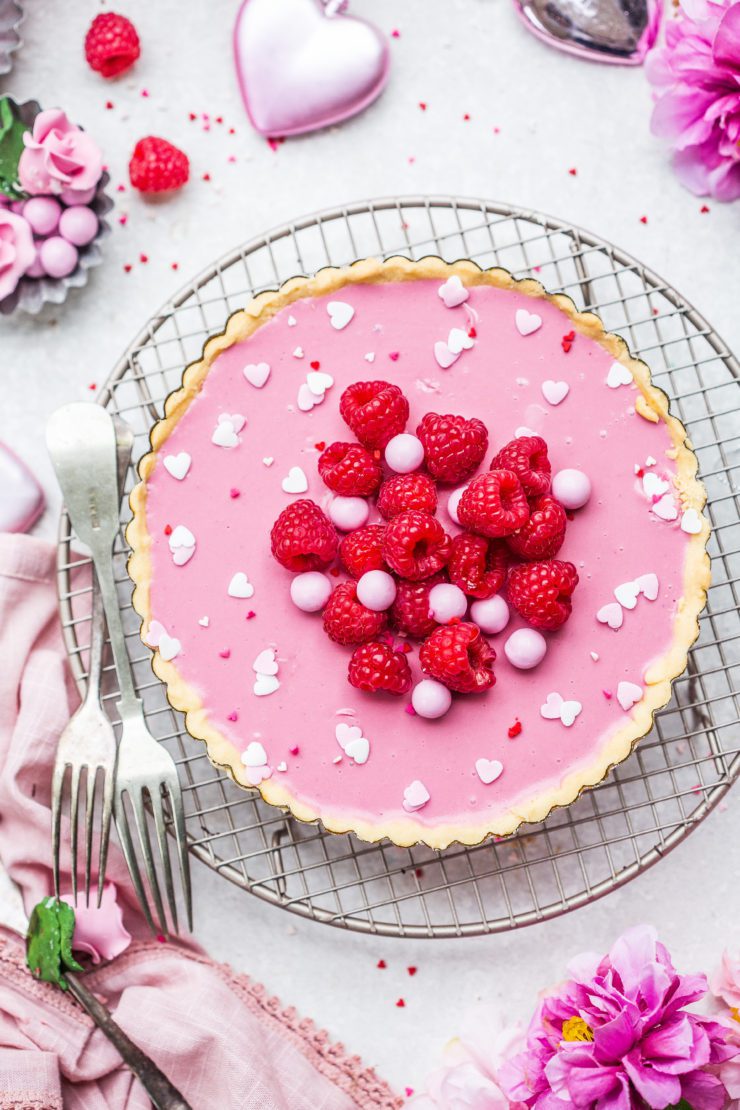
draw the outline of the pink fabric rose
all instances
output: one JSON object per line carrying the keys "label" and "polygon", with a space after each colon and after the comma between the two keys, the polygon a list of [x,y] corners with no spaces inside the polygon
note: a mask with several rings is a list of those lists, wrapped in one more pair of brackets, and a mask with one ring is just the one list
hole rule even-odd
{"label": "pink fabric rose", "polygon": [[740,197],[740,0],[681,0],[679,18],[667,23],[665,45],[653,51],[646,60],[646,73],[655,89],[656,102],[651,123],[653,133],[670,142],[674,149],[674,167],[682,183],[698,196],[711,195],[726,202]]}
{"label": "pink fabric rose", "polygon": [[5,208],[0,208],[0,301],[13,292],[21,278],[31,266],[36,256],[36,251],[30,226],[22,217]]}
{"label": "pink fabric rose", "polygon": [[[733,959],[728,952],[724,952],[720,967],[711,980],[710,988],[714,996],[723,1004],[717,1016],[726,1029],[726,1039],[740,1050],[740,960]],[[733,1105],[740,1106],[740,1057],[727,1061],[720,1066],[719,1075],[733,1101]]]}
{"label": "pink fabric rose", "polygon": [[19,181],[24,191],[32,195],[55,194],[85,194],[97,184],[102,172],[102,156],[99,148],[90,136],[70,122],[63,111],[56,109],[39,112],[34,121],[33,130],[24,134],[25,148],[20,157],[18,168]]}
{"label": "pink fabric rose", "polygon": [[94,964],[114,959],[130,945],[132,938],[123,923],[122,911],[116,900],[116,886],[111,882],[105,882],[100,907],[98,907],[96,894],[91,892],[89,905],[85,905],[84,894],[79,894],[77,906],[71,894],[61,896],[61,900],[71,906],[75,912],[75,924],[72,947],[75,952],[84,952],[90,955]]}

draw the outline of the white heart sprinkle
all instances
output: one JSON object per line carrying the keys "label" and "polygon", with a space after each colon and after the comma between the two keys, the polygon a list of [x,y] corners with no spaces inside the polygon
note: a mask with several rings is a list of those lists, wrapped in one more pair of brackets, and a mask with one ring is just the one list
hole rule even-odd
{"label": "white heart sprinkle", "polygon": [[208,628],[210,623],[210,618],[207,616],[198,619],[198,623],[201,627]]}
{"label": "white heart sprinkle", "polygon": [[294,327],[297,325],[297,321],[295,317],[289,314],[287,322],[289,327]]}
{"label": "white heart sprinkle", "polygon": [[277,764],[276,769],[279,772],[287,772],[287,764],[285,761],[281,761],[281,762]]}
{"label": "white heart sprinkle", "polygon": [[622,606],[616,602],[605,604],[596,614],[596,619],[601,623],[608,625],[608,627],[614,630],[618,630],[622,625],[624,620]]}
{"label": "white heart sprinkle", "polygon": [[366,361],[369,363],[373,363],[376,357],[374,352],[369,352],[364,355],[365,362]]}
{"label": "white heart sprinkle", "polygon": [[643,475],[642,482],[643,491],[648,498],[654,498],[659,499],[662,495],[668,491],[670,487],[668,482],[662,479],[656,474],[651,471]]}
{"label": "white heart sprinkle", "polygon": [[475,769],[482,782],[487,785],[492,783],[500,777],[504,769],[503,764],[497,760],[490,760],[486,758],[479,758],[475,764]]}
{"label": "white heart sprinkle", "polygon": [[414,780],[411,784],[405,787],[404,792],[403,807],[408,813],[419,809],[426,805],[430,799],[430,795],[427,789],[420,780]]}
{"label": "white heart sprinkle", "polygon": [[688,534],[699,534],[702,530],[702,518],[699,512],[693,508],[689,508],[682,514],[680,526],[683,531]]}
{"label": "white heart sprinkle", "polygon": [[590,650],[589,654],[591,658],[594,662],[598,661],[600,657],[598,653]]}
{"label": "white heart sprinkle", "polygon": [[332,327],[337,330],[341,330],[349,324],[355,315],[355,311],[353,307],[345,302],[337,301],[328,302],[327,309]]}
{"label": "white heart sprinkle", "polygon": [[582,710],[582,704],[576,700],[564,700],[558,692],[552,692],[547,695],[545,703],[539,708],[543,719],[560,720],[563,725],[570,727]]}
{"label": "white heart sprinkle", "polygon": [[459,328],[453,328],[450,331],[447,341],[447,346],[451,354],[457,355],[466,350],[471,349],[474,345],[474,339],[469,336],[467,332]]}
{"label": "white heart sprinkle", "polygon": [[521,308],[516,310],[515,321],[516,327],[521,336],[525,337],[537,331],[542,325],[542,318],[538,315],[534,313],[530,313],[527,309]]}
{"label": "white heart sprinkle", "polygon": [[622,681],[618,683],[617,692],[617,699],[622,709],[626,712],[643,697],[643,689],[638,685],[628,681]]}
{"label": "white heart sprinkle", "polygon": [[262,781],[271,777],[272,771],[270,767],[266,766],[250,767],[245,768],[244,775],[250,786],[259,786]]}
{"label": "white heart sprinkle", "polygon": [[333,764],[338,764],[342,762],[342,758],[344,758],[340,755],[336,755],[332,760]]}
{"label": "white heart sprinkle", "polygon": [[434,345],[434,356],[439,366],[443,369],[448,369],[455,363],[460,356],[459,353],[453,354],[450,350],[446,342],[442,341],[437,341]]}
{"label": "white heart sprinkle", "polygon": [[163,625],[158,620],[152,620],[142,637],[145,643],[149,646],[153,648],[158,646],[163,635],[166,635],[166,631]]}
{"label": "white heart sprinkle", "polygon": [[174,659],[180,652],[182,647],[181,642],[177,638],[169,636],[166,632],[159,639],[158,649],[162,658],[167,661]]}
{"label": "white heart sprinkle", "polygon": [[293,357],[300,359],[304,358],[304,351],[302,347],[298,346],[293,350]]}
{"label": "white heart sprinkle", "polygon": [[265,457],[261,460],[266,467],[271,467],[274,462],[274,457]]}
{"label": "white heart sprinkle", "polygon": [[174,550],[172,554],[173,563],[177,566],[184,566],[191,559],[195,552],[195,547],[186,547],[182,546]]}
{"label": "white heart sprinkle", "polygon": [[661,519],[669,522],[677,519],[678,515],[678,509],[674,498],[672,494],[666,494],[651,506],[653,513]]}
{"label": "white heart sprinkle", "polygon": [[648,601],[652,601],[656,600],[659,590],[659,580],[657,575],[651,572],[640,576],[634,580],[634,584],[638,590]]}
{"label": "white heart sprinkle", "polygon": [[567,382],[548,379],[542,383],[541,390],[546,401],[553,406],[557,406],[565,399],[569,392],[570,388]]}
{"label": "white heart sprinkle", "polygon": [[277,675],[279,667],[276,658],[276,649],[272,648],[266,648],[261,651],[255,659],[251,667],[255,673],[270,676]]}
{"label": "white heart sprinkle", "polygon": [[258,389],[263,387],[267,381],[271,372],[271,368],[269,364],[265,362],[261,362],[257,364],[247,364],[243,369],[243,373],[246,380],[253,386]]}
{"label": "white heart sprinkle", "polygon": [[307,374],[306,382],[311,392],[317,396],[323,397],[324,392],[335,384],[332,376],[322,371],[312,371]]}
{"label": "white heart sprinkle", "polygon": [[336,739],[342,749],[345,750],[347,744],[354,740],[362,737],[362,730],[360,726],[356,725],[348,725],[345,721],[336,725],[335,732]]}
{"label": "white heart sprinkle", "polygon": [[639,587],[636,581],[630,581],[618,585],[614,590],[614,595],[620,605],[629,610],[636,608],[638,594],[640,593]]}
{"label": "white heart sprinkle", "polygon": [[246,423],[246,419],[242,414],[236,413],[232,414],[222,413],[218,417],[218,422],[230,424],[237,433],[243,429]]}
{"label": "white heart sprinkle", "polygon": [[344,748],[345,754],[357,764],[362,765],[367,762],[370,752],[370,748],[369,741],[363,736],[349,742]]}
{"label": "white heart sprinkle", "polygon": [[656,459],[652,456],[648,456],[645,461],[645,466],[650,467],[656,465]]}
{"label": "white heart sprinkle", "polygon": [[191,457],[188,453],[183,451],[175,455],[166,455],[163,461],[163,464],[168,473],[174,478],[179,481],[183,480],[188,473],[191,466],[192,461]]}
{"label": "white heart sprinkle", "polygon": [[324,399],[324,394],[318,395],[312,392],[307,383],[302,383],[298,390],[297,404],[300,411],[307,412],[311,410],[316,406],[322,403]]}
{"label": "white heart sprinkle", "polygon": [[276,676],[270,675],[266,675],[258,673],[255,678],[253,689],[254,694],[259,697],[271,695],[280,688],[280,681]]}
{"label": "white heart sprinkle", "polygon": [[286,477],[282,481],[281,485],[284,492],[291,494],[299,494],[308,491],[308,482],[304,471],[299,466],[293,466]]}
{"label": "white heart sprinkle", "polygon": [[633,378],[628,368],[618,362],[614,362],[609,369],[606,380],[607,387],[614,389],[624,385],[629,385],[633,383]]}
{"label": "white heart sprinkle", "polygon": [[263,745],[257,741],[251,741],[241,756],[241,760],[244,765],[248,767],[261,767],[267,764],[267,754]]}
{"label": "white heart sprinkle", "polygon": [[254,587],[249,581],[247,575],[243,572],[236,572],[231,579],[227,590],[229,597],[240,599],[247,599],[252,597],[254,593]]}
{"label": "white heart sprinkle", "polygon": [[211,442],[216,445],[226,448],[234,448],[238,446],[240,441],[233,425],[228,421],[220,421],[216,426],[211,438]]}
{"label": "white heart sprinkle", "polygon": [[469,296],[469,291],[463,284],[458,275],[452,275],[447,279],[443,285],[438,288],[438,294],[447,308],[453,308],[462,304],[468,300]]}

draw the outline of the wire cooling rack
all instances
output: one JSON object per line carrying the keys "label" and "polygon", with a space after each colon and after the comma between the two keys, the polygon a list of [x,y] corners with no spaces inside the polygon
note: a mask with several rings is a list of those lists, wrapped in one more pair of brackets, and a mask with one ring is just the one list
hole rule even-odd
{"label": "wire cooling rack", "polygon": [[[423,847],[402,850],[388,843],[369,845],[350,835],[331,835],[317,825],[303,825],[237,787],[209,763],[202,746],[184,732],[182,717],[169,706],[139,638],[139,621],[131,606],[123,534],[117,543],[116,571],[129,651],[151,729],[176,758],[184,793],[191,850],[196,857],[246,891],[300,915],[347,929],[396,936],[445,937],[497,932],[551,918],[600,897],[648,868],[684,839],[720,800],[740,771],[740,625],[738,621],[740,569],[740,399],[738,363],[704,319],[679,294],[635,259],[593,235],[535,212],[471,200],[415,197],[364,202],[305,218],[268,233],[223,257],[163,306],[138,335],[112,373],[100,401],[131,424],[136,434],[135,461],[148,449],[148,432],[186,364],[200,356],[204,340],[252,295],[290,277],[369,255],[470,257],[484,267],[500,264],[518,276],[535,275],[548,289],[567,292],[581,309],[593,309],[645,359],[689,430],[709,497],[713,583],[687,673],[675,683],[673,699],[631,757],[573,805],[505,840],[439,852]],[[77,545],[63,515],[59,543],[59,584],[63,626],[75,677],[82,691],[89,640],[90,564]],[[115,722],[116,684],[112,665],[108,667],[105,702]]]}

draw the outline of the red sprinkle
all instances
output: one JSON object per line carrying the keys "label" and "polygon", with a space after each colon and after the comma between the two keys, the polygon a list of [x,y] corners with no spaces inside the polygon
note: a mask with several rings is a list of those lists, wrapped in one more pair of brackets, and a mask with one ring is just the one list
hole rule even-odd
{"label": "red sprinkle", "polygon": [[110,100],[106,102],[105,107],[108,110],[112,110],[114,107],[114,103]]}
{"label": "red sprinkle", "polygon": [[143,253],[141,253],[139,257],[139,259],[142,264],[146,264],[149,260],[147,255]]}
{"label": "red sprinkle", "polygon": [[124,264],[123,268],[125,273],[130,273],[132,269],[132,265],[130,264]]}
{"label": "red sprinkle", "polygon": [[417,971],[417,967],[413,966],[409,966],[408,968],[407,966],[407,971],[410,976],[414,976],[415,975]]}
{"label": "red sprinkle", "polygon": [[166,939],[163,935],[159,934],[156,935],[156,940],[162,944],[166,943]]}
{"label": "red sprinkle", "polygon": [[398,361],[399,357],[400,357],[400,353],[396,351],[389,353],[389,358],[394,362]]}
{"label": "red sprinkle", "polygon": [[245,619],[250,620],[256,617],[256,612],[252,610],[249,610],[246,615]]}
{"label": "red sprinkle", "polygon": [[233,135],[236,133],[234,128],[232,127],[228,129],[228,133],[229,135]]}
{"label": "red sprinkle", "polygon": [[385,961],[386,960],[380,959],[377,964],[377,968],[382,969],[386,969],[387,965]]}
{"label": "red sprinkle", "polygon": [[298,745],[294,745],[289,749],[289,753],[294,756],[298,755],[300,751],[300,749]]}
{"label": "red sprinkle", "polygon": [[338,568],[334,567],[332,567],[329,572],[332,576],[337,577],[339,577],[340,572]]}
{"label": "red sprinkle", "polygon": [[202,176],[202,180],[207,182],[211,180],[211,178],[209,173],[204,173]]}
{"label": "red sprinkle", "polygon": [[396,38],[400,38],[400,31],[397,29],[395,29],[391,31],[391,37]]}
{"label": "red sprinkle", "polygon": [[222,116],[218,116],[216,117],[215,118],[215,122],[218,124],[223,124],[223,118]]}
{"label": "red sprinkle", "polygon": [[522,733],[522,726],[521,722],[517,719],[508,729],[507,734],[510,739],[513,739]]}
{"label": "red sprinkle", "polygon": [[121,183],[116,186],[116,190],[119,192],[124,192],[126,191],[126,187],[125,185]]}
{"label": "red sprinkle", "polygon": [[641,216],[639,221],[643,224],[647,224],[648,220],[647,216]]}
{"label": "red sprinkle", "polygon": [[164,533],[165,535],[169,535],[171,534],[173,530],[171,525],[167,524],[164,528]]}
{"label": "red sprinkle", "polygon": [[326,446],[325,441],[319,441],[314,444],[314,448],[319,452],[323,452]]}
{"label": "red sprinkle", "polygon": [[705,204],[703,204],[700,209],[700,211],[703,215],[710,212],[710,207]]}
{"label": "red sprinkle", "polygon": [[427,103],[425,102],[419,102],[419,107],[422,111],[426,111],[427,107]]}
{"label": "red sprinkle", "polygon": [[410,703],[405,706],[405,711],[408,715],[412,716],[416,715],[416,711]]}
{"label": "red sprinkle", "polygon": [[118,221],[120,225],[125,226],[127,222],[128,217],[126,214],[122,214],[118,217]]}
{"label": "red sprinkle", "polygon": [[418,878],[422,877],[423,873],[423,868],[419,867],[414,870],[414,875]]}
{"label": "red sprinkle", "polygon": [[468,337],[472,338],[476,338],[477,336],[477,331],[475,327],[471,326],[468,331]]}
{"label": "red sprinkle", "polygon": [[238,720],[238,715],[234,710],[233,712],[229,714],[227,719],[230,721],[235,722]]}
{"label": "red sprinkle", "polygon": [[224,659],[229,659],[231,654],[230,649],[225,649],[219,652],[219,656]]}
{"label": "red sprinkle", "polygon": [[414,1088],[406,1086],[404,1089],[406,1097],[410,1098],[414,1093]]}
{"label": "red sprinkle", "polygon": [[604,689],[602,692],[604,696],[607,700],[611,700],[613,695],[611,691]]}
{"label": "red sprinkle", "polygon": [[471,118],[470,114],[469,113],[465,113],[463,116],[463,120],[465,121],[469,121]]}
{"label": "red sprinkle", "polygon": [[171,263],[171,269],[176,272],[179,268],[179,264],[178,262],[175,262]]}
{"label": "red sprinkle", "polygon": [[232,499],[237,499],[240,495],[240,490],[236,488],[231,488],[229,492]]}
{"label": "red sprinkle", "polygon": [[189,112],[189,117],[190,121],[195,121],[197,118],[197,114],[193,113],[194,112]]}
{"label": "red sprinkle", "polygon": [[88,384],[88,389],[94,392],[97,388],[97,383],[92,383]]}
{"label": "red sprinkle", "polygon": [[573,167],[568,170],[568,173],[572,176],[576,176],[577,174],[577,168]]}
{"label": "red sprinkle", "polygon": [[403,998],[399,998],[395,1003],[396,1007],[401,1008],[405,1007],[405,1002]]}
{"label": "red sprinkle", "polygon": [[564,352],[567,353],[569,352],[572,346],[575,339],[575,333],[573,330],[561,338],[561,346]]}
{"label": "red sprinkle", "polygon": [[320,369],[320,363],[318,360],[314,360],[310,362],[311,369],[316,370]]}

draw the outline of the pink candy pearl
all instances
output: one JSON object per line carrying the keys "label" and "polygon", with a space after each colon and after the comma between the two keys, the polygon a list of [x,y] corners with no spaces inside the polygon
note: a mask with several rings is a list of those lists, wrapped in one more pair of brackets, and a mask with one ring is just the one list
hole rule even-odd
{"label": "pink candy pearl", "polygon": [[39,197],[31,197],[26,203],[23,209],[23,215],[36,236],[50,236],[58,227],[61,211],[61,206],[58,201],[51,197]]}
{"label": "pink candy pearl", "polygon": [[317,571],[311,571],[296,575],[292,580],[290,586],[290,595],[293,602],[302,612],[316,612],[324,608],[332,592],[332,584],[327,576]]}
{"label": "pink candy pearl", "polygon": [[424,458],[424,448],[418,437],[408,433],[401,433],[390,440],[385,449],[385,461],[390,468],[397,473],[404,474],[413,472],[420,466]]}
{"label": "pink candy pearl", "polygon": [[78,253],[76,247],[59,236],[54,236],[40,243],[39,256],[40,261],[48,275],[55,278],[67,277],[75,268],[78,260]]}
{"label": "pink candy pearl", "polygon": [[458,524],[460,523],[458,513],[457,511],[460,500],[467,487],[460,487],[452,492],[449,497],[447,503],[447,513],[453,521]]}
{"label": "pink candy pearl", "polygon": [[94,212],[88,207],[80,205],[64,209],[59,220],[59,233],[69,242],[78,247],[84,246],[93,240],[98,230],[98,219]]}
{"label": "pink candy pearl", "polygon": [[369,515],[369,505],[365,499],[358,497],[335,496],[329,506],[328,513],[330,518],[337,528],[343,531],[351,531],[362,526],[367,522]]}
{"label": "pink candy pearl", "polygon": [[534,629],[522,628],[514,632],[506,641],[504,645],[504,652],[510,663],[517,668],[526,670],[536,667],[543,659],[547,650],[547,643],[544,637]]}
{"label": "pink candy pearl", "polygon": [[25,276],[33,278],[40,278],[47,275],[40,258],[39,248],[40,244],[37,244],[35,258],[33,262],[26,272]]}
{"label": "pink candy pearl", "polygon": [[86,190],[76,190],[69,188],[63,189],[60,195],[61,199],[66,205],[75,206],[88,205],[94,199],[97,189],[96,185]]}
{"label": "pink candy pearl", "polygon": [[431,616],[440,624],[447,624],[454,619],[463,617],[467,610],[468,599],[464,592],[457,586],[453,584],[439,583],[430,590],[428,599]]}
{"label": "pink candy pearl", "polygon": [[452,696],[450,690],[442,684],[432,679],[423,679],[413,688],[411,700],[412,706],[418,716],[428,719],[434,719],[444,716],[451,706]]}
{"label": "pink candy pearl", "polygon": [[584,506],[590,498],[592,489],[590,480],[586,474],[580,470],[568,468],[557,472],[552,480],[552,493],[566,510],[576,510]]}
{"label": "pink candy pearl", "polygon": [[507,603],[501,596],[497,595],[487,599],[475,601],[471,606],[470,615],[473,622],[477,624],[485,634],[495,634],[503,630],[508,623],[510,615]]}
{"label": "pink candy pearl", "polygon": [[394,602],[397,591],[396,583],[392,576],[383,570],[371,570],[362,575],[358,581],[356,589],[358,600],[367,608],[375,612],[387,610]]}

